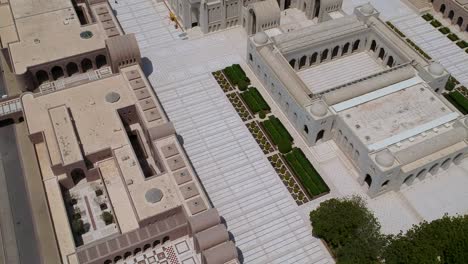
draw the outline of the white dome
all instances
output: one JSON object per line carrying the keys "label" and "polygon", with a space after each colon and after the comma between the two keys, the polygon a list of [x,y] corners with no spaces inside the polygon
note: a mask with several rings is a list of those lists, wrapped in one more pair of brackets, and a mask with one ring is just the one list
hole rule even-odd
{"label": "white dome", "polygon": [[326,115],[328,112],[327,106],[322,102],[320,101],[315,103],[310,107],[310,113],[318,117],[322,117]]}
{"label": "white dome", "polygon": [[267,43],[269,38],[268,37],[266,33],[264,32],[259,32],[255,34],[254,38],[253,38],[255,43],[261,45],[262,45]]}
{"label": "white dome", "polygon": [[438,63],[432,63],[429,67],[429,71],[431,74],[439,76],[443,74],[445,71],[444,67]]}
{"label": "white dome", "polygon": [[388,150],[385,150],[380,152],[376,155],[375,159],[378,164],[384,167],[390,167],[394,164],[395,160],[393,156]]}
{"label": "white dome", "polygon": [[368,4],[363,5],[360,9],[361,12],[367,15],[369,15],[373,14],[375,9],[374,8],[371,4],[367,3]]}

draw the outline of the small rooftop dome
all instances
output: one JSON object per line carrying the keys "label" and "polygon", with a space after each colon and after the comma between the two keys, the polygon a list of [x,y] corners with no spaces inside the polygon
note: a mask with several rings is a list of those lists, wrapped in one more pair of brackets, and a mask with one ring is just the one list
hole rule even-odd
{"label": "small rooftop dome", "polygon": [[384,167],[390,167],[394,165],[395,160],[393,156],[388,150],[385,150],[380,152],[376,155],[375,159],[378,164]]}
{"label": "small rooftop dome", "polygon": [[110,93],[106,94],[105,99],[108,103],[114,103],[120,100],[120,95],[118,93],[114,92],[108,92]]}
{"label": "small rooftop dome", "polygon": [[375,9],[374,8],[371,4],[368,3],[361,6],[360,11],[364,14],[369,15],[373,14]]}
{"label": "small rooftop dome", "polygon": [[261,45],[266,44],[268,41],[268,37],[266,33],[264,32],[259,32],[255,34],[253,39],[256,44]]}
{"label": "small rooftop dome", "polygon": [[438,63],[432,63],[429,67],[429,71],[431,74],[439,76],[443,74],[445,71],[444,67]]}
{"label": "small rooftop dome", "polygon": [[151,188],[153,189],[149,189],[145,194],[146,201],[150,203],[156,203],[162,200],[163,194],[161,190],[156,188]]}
{"label": "small rooftop dome", "polygon": [[311,112],[314,116],[321,117],[325,116],[328,112],[327,106],[322,102],[320,100],[319,102],[315,102],[310,108],[310,114]]}

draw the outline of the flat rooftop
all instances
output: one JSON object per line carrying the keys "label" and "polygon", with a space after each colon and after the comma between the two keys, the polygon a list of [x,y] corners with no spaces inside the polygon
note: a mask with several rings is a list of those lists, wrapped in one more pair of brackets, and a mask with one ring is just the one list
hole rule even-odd
{"label": "flat rooftop", "polygon": [[422,84],[417,84],[412,86],[363,103],[339,112],[339,115],[349,127],[365,145],[369,146],[371,145],[416,129],[432,122],[437,122],[447,116],[455,113],[447,106],[431,91]]}
{"label": "flat rooftop", "polygon": [[385,70],[386,68],[384,65],[378,62],[366,51],[364,51],[338,59],[317,65],[297,72],[298,75],[309,89],[311,93],[315,94],[329,90],[335,87]]}

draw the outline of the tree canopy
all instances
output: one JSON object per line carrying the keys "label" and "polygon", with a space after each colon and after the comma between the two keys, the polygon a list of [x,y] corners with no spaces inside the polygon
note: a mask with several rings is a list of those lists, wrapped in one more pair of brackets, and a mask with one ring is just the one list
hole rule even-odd
{"label": "tree canopy", "polygon": [[379,257],[383,248],[386,244],[387,238],[380,233],[380,224],[372,213],[366,208],[365,203],[358,195],[347,199],[331,199],[321,203],[320,207],[310,213],[310,219],[312,223],[314,235],[325,240],[335,256],[338,263],[375,263],[379,262]]}
{"label": "tree canopy", "polygon": [[409,230],[405,234],[401,233],[391,238],[389,246],[384,251],[383,257],[387,263],[468,263],[468,216],[462,216],[452,217],[444,216],[443,218],[429,222],[424,222],[419,225],[415,225]]}

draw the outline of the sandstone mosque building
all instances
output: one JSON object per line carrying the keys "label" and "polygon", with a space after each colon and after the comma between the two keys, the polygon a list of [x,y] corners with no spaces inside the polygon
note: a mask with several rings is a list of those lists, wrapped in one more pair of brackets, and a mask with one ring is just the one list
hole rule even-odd
{"label": "sandstone mosque building", "polygon": [[468,32],[468,0],[430,0],[433,7],[436,12],[440,12],[444,18],[449,19],[452,24],[459,26],[461,31]]}
{"label": "sandstone mosque building", "polygon": [[251,68],[310,146],[333,139],[357,169],[360,183],[368,186],[368,193],[372,198],[389,190],[398,190],[402,184],[411,184],[416,178],[421,179],[453,164],[457,164],[468,154],[468,119],[441,96],[449,75],[441,65],[427,60],[414,50],[379,18],[379,13],[369,3],[355,8],[354,14],[285,33],[272,30],[257,33],[248,40],[247,62]]}
{"label": "sandstone mosque building", "polygon": [[[22,109],[31,141],[34,146],[62,263],[83,264],[135,263],[143,259],[186,263],[231,264],[239,263],[237,250],[215,208],[211,204],[180,143],[174,127],[167,117],[141,67],[141,56],[134,34],[124,34],[107,1],[97,0],[80,1],[52,0],[39,2],[21,1],[2,2],[0,6],[2,26],[0,33],[2,49],[25,92],[21,96]],[[61,42],[56,41],[56,36],[61,36]]]}
{"label": "sandstone mosque building", "polygon": [[315,19],[320,22],[330,20],[330,12],[341,10],[342,0],[227,0],[223,1],[217,0],[168,0],[169,4],[184,28],[188,29],[199,26],[204,34],[240,25],[244,27],[246,31],[249,35],[268,29],[280,26],[280,11],[295,7],[305,13],[307,19]]}

